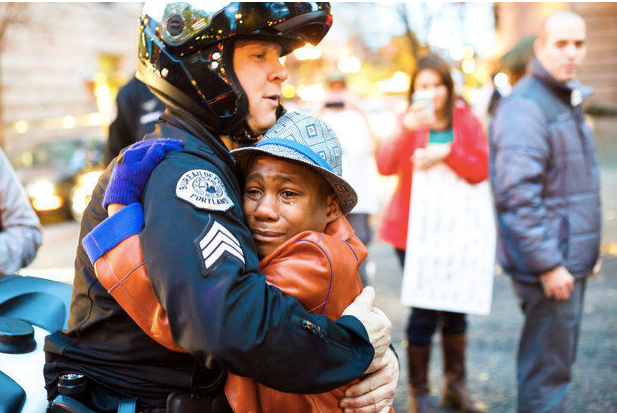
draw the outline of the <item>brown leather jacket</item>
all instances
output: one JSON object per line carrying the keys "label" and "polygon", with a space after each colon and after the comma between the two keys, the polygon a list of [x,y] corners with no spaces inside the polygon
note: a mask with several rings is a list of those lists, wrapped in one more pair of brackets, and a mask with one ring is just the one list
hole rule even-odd
{"label": "brown leather jacket", "polygon": [[[362,285],[356,269],[366,257],[367,249],[356,236],[345,218],[341,217],[327,226],[325,233],[310,231],[303,232],[291,238],[269,255],[261,260],[259,266],[260,271],[266,274],[266,281],[281,289],[285,294],[294,296],[310,313],[323,314],[332,319],[338,319],[344,310],[362,290]],[[339,400],[343,398],[346,386],[322,394],[294,394],[281,392],[260,384],[251,379],[235,375],[229,374],[226,382],[225,391],[228,401],[236,413],[289,411],[306,413],[335,412],[343,412],[338,406]],[[283,337],[279,345],[286,345]]]}
{"label": "brown leather jacket", "polygon": [[[367,249],[354,234],[353,230],[345,218],[341,217],[327,226],[325,233],[307,231],[296,235],[260,261],[260,271],[266,273],[266,281],[276,286],[286,294],[293,296],[310,312],[324,315],[332,319],[338,319],[343,311],[363,289],[356,269],[367,256]],[[147,275],[138,235],[133,235],[102,255],[94,264],[97,277],[101,283],[136,323],[153,339],[170,350],[185,352],[173,341],[166,313],[157,300]],[[337,402],[343,397],[346,386],[326,393],[308,395],[284,393],[262,385],[249,378],[229,374],[225,387],[225,392],[229,402],[236,413],[261,412],[277,412],[283,406],[286,411],[313,413],[322,412],[341,412]],[[286,345],[283,338],[280,345]]]}

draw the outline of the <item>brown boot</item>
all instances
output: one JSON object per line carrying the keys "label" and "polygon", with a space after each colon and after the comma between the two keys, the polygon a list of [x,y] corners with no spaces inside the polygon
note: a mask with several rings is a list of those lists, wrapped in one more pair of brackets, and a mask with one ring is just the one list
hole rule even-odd
{"label": "brown boot", "polygon": [[409,345],[407,348],[408,362],[408,372],[409,388],[412,399],[412,413],[433,413],[433,409],[430,403],[429,397],[428,378],[428,368],[430,353],[430,346],[413,346]]}
{"label": "brown boot", "polygon": [[465,364],[466,342],[466,334],[460,334],[452,335],[442,334],[442,341],[444,368],[446,383],[441,400],[441,405],[446,408],[468,413],[482,413],[486,412],[486,406],[481,402],[477,402],[472,399],[466,388],[465,381]]}

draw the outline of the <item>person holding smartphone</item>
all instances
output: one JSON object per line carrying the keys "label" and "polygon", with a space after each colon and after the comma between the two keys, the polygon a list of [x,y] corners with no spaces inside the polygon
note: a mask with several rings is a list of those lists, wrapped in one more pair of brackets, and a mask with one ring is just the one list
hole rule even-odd
{"label": "person holding smartphone", "polygon": [[[377,235],[382,240],[394,246],[402,268],[404,264],[410,205],[413,170],[425,170],[443,162],[460,177],[473,184],[486,180],[488,176],[488,142],[480,122],[463,99],[456,97],[449,65],[437,55],[429,54],[417,60],[415,70],[412,74],[409,98],[410,106],[400,119],[401,124],[400,133],[391,139],[379,142],[375,153],[378,170],[382,175],[398,175],[399,180],[397,188],[390,202],[383,211]],[[429,400],[428,367],[432,337],[439,324],[441,329],[446,383],[441,401],[443,406],[466,412],[484,412],[486,407],[471,398],[465,386],[466,320],[465,314],[417,308],[412,308],[407,329],[409,380],[414,412],[431,412],[432,408]]]}
{"label": "person holding smartphone", "polygon": [[[327,94],[318,116],[333,129],[341,143],[343,177],[349,182],[358,195],[358,203],[346,216],[355,234],[367,248],[373,238],[373,229],[370,224],[370,216],[378,212],[378,205],[371,165],[374,151],[375,137],[368,118],[360,105],[360,100],[347,89],[347,80],[341,72],[333,72],[326,77]],[[367,258],[358,269],[363,286],[369,286],[372,282],[372,274],[368,265],[370,258]]]}

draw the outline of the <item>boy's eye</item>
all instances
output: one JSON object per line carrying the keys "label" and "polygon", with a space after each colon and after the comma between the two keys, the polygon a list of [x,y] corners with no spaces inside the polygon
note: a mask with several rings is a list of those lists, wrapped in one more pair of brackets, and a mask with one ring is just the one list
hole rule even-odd
{"label": "boy's eye", "polygon": [[281,194],[282,198],[286,200],[291,200],[297,195],[295,192],[288,190],[281,192]]}
{"label": "boy's eye", "polygon": [[252,199],[256,199],[260,197],[261,191],[256,188],[246,188],[244,192],[245,196],[247,196]]}

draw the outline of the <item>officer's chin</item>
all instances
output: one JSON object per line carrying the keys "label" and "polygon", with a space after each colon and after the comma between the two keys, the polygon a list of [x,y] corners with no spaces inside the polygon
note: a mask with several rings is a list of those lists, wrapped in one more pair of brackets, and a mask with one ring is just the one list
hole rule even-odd
{"label": "officer's chin", "polygon": [[259,117],[255,117],[251,116],[247,117],[246,123],[253,133],[257,136],[262,135],[276,123],[276,115],[274,111],[270,114]]}

